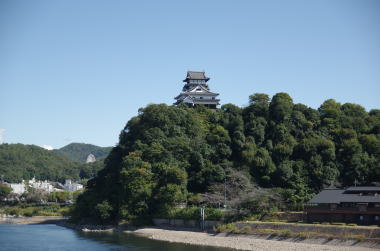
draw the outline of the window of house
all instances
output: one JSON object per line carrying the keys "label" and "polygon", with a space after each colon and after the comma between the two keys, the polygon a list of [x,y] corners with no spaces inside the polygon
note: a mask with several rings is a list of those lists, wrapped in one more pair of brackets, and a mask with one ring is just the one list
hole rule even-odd
{"label": "window of house", "polygon": [[359,218],[360,221],[363,221],[364,220],[364,216],[362,215],[360,215]]}
{"label": "window of house", "polygon": [[212,97],[213,101],[215,98],[216,97]]}
{"label": "window of house", "polygon": [[380,216],[375,216],[374,219],[375,221],[379,221],[380,220]]}
{"label": "window of house", "polygon": [[203,97],[200,97],[200,99],[203,99]]}

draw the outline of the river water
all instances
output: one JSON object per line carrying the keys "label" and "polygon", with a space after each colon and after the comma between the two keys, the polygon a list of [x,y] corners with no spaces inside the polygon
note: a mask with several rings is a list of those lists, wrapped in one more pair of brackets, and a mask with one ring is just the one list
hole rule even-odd
{"label": "river water", "polygon": [[115,250],[146,251],[150,250],[161,251],[225,251],[232,249],[217,248],[188,245],[152,240],[147,238],[125,233],[99,232],[85,232],[77,231],[62,227],[48,224],[40,225],[22,225],[0,224],[0,250],[25,250],[29,251],[40,250],[78,250],[82,251],[89,250]]}

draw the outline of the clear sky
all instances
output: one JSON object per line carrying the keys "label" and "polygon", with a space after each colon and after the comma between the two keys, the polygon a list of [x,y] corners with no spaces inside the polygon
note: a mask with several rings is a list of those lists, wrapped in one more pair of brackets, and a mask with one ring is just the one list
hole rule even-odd
{"label": "clear sky", "polygon": [[342,103],[350,102],[360,104],[368,110],[380,107],[380,0],[353,0],[245,1],[179,1],[147,1],[45,0],[0,0],[0,141],[8,143],[19,143],[52,146],[57,149],[71,142],[82,142],[105,146],[116,145],[119,133],[130,118],[136,115],[139,108],[151,103],[173,104],[175,96],[179,93],[187,70],[205,70],[210,79],[211,91],[219,92],[222,104],[231,103],[241,106],[247,105],[249,95],[258,92],[273,95],[279,92],[288,92],[295,102],[318,108],[326,99],[333,98]]}

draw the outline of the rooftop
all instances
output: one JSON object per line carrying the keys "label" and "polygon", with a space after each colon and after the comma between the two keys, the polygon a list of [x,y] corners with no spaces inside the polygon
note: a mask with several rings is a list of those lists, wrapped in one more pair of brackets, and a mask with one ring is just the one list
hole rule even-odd
{"label": "rooftop", "polygon": [[205,76],[205,72],[188,71],[187,74],[186,79],[182,81],[184,82],[188,82],[190,80],[205,80],[206,82],[210,79],[209,78]]}
{"label": "rooftop", "polygon": [[355,187],[350,187],[345,190],[347,191],[378,191],[380,194],[380,187],[378,186],[359,186]]}
{"label": "rooftop", "polygon": [[[324,203],[328,204],[332,203],[337,204],[344,202],[361,203],[380,203],[380,187],[351,187],[347,189],[327,189],[323,190],[312,198],[308,203],[319,204],[324,204]],[[364,193],[362,192],[370,192],[370,194]]]}

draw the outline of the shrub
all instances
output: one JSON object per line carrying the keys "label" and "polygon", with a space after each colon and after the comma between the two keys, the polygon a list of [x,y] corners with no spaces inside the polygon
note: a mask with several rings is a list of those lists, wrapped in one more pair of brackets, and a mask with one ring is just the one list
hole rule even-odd
{"label": "shrub", "polygon": [[285,229],[281,231],[280,234],[280,235],[288,238],[292,236],[292,233],[290,229]]}
{"label": "shrub", "polygon": [[250,233],[252,230],[251,226],[247,225],[245,226],[241,229],[241,232],[246,233]]}
{"label": "shrub", "polygon": [[235,225],[237,224],[231,223],[227,224],[219,225],[215,227],[214,226],[214,231],[219,232],[235,233],[236,234],[241,233],[240,229]]}
{"label": "shrub", "polygon": [[310,232],[300,232],[299,234],[298,232],[298,237],[301,238],[306,238],[304,239],[310,238],[310,234],[311,236]]}
{"label": "shrub", "polygon": [[332,222],[331,225],[345,226],[346,224],[347,223],[337,222]]}
{"label": "shrub", "polygon": [[[172,208],[167,211],[157,215],[155,216],[159,217],[171,219],[175,219],[194,220],[199,220],[200,218],[200,208],[198,207],[188,207],[186,208]],[[206,208],[205,211],[205,219],[208,220],[223,220],[224,218],[224,214],[221,210],[217,209],[210,208]]]}
{"label": "shrub", "polygon": [[19,208],[15,207],[9,207],[11,208],[7,208],[3,211],[7,214],[10,215],[19,215],[21,214],[21,210]]}
{"label": "shrub", "polygon": [[206,208],[205,213],[205,218],[208,220],[214,220],[218,221],[219,220],[223,220],[224,216],[223,218],[224,215],[222,211],[217,209],[210,208]]}
{"label": "shrub", "polygon": [[363,241],[365,239],[365,235],[361,234],[344,234],[343,237],[343,239],[354,239],[358,241]]}
{"label": "shrub", "polygon": [[257,229],[256,232],[257,234],[262,235],[266,235],[277,236],[278,234],[278,230],[268,229]]}
{"label": "shrub", "polygon": [[22,210],[22,214],[25,216],[30,217],[34,216],[39,215],[39,210],[38,208],[30,207],[28,208],[26,208]]}
{"label": "shrub", "polygon": [[347,224],[347,226],[356,226],[358,225],[354,223],[351,223]]}

